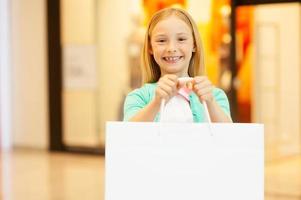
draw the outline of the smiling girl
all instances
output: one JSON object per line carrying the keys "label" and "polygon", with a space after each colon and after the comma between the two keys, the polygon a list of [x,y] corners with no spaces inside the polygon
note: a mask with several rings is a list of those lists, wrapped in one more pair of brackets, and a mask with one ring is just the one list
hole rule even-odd
{"label": "smiling girl", "polygon": [[[221,89],[214,87],[207,77],[203,75],[205,70],[203,55],[204,53],[202,49],[200,37],[195,23],[187,12],[183,10],[175,8],[166,8],[155,13],[148,25],[142,55],[143,76],[144,84],[141,88],[135,90],[127,95],[124,105],[124,121],[134,121],[138,122],[153,121],[158,121],[160,114],[160,105],[163,99],[166,103],[164,111],[164,118],[160,121],[179,122],[202,122],[206,121],[204,104],[203,106],[202,102],[206,102],[212,122],[232,122],[228,100],[226,94]],[[179,80],[184,77],[191,77],[190,87],[186,87]]]}

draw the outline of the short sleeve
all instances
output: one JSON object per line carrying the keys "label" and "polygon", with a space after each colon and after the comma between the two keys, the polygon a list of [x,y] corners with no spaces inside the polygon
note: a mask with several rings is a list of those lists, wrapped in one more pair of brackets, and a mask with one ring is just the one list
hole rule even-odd
{"label": "short sleeve", "polygon": [[125,100],[124,105],[124,116],[123,121],[129,121],[136,113],[147,105],[147,103],[144,98],[142,92],[138,89],[136,89],[128,94]]}
{"label": "short sleeve", "polygon": [[215,99],[218,104],[226,114],[230,117],[231,117],[229,102],[227,96],[223,90],[218,88],[215,88],[213,92],[214,97]]}

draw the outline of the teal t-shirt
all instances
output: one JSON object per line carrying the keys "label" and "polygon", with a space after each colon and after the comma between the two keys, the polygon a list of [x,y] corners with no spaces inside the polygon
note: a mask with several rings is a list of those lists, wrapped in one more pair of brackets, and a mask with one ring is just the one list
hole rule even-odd
{"label": "teal t-shirt", "polygon": [[[138,111],[142,109],[153,99],[155,95],[156,83],[147,83],[140,88],[136,89],[128,94],[125,100],[124,105],[124,121],[129,121],[129,119],[133,117]],[[203,104],[199,100],[198,96],[194,93],[192,91],[189,95],[191,111],[192,111],[193,117],[194,122],[206,122],[205,111]],[[230,109],[228,99],[224,91],[218,88],[213,88],[213,95],[215,100],[225,113],[230,117]],[[158,113],[153,121],[158,121],[160,113]]]}

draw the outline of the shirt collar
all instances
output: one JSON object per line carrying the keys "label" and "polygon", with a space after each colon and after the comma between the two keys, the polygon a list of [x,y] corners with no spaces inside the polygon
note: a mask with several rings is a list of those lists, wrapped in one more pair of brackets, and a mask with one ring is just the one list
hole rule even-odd
{"label": "shirt collar", "polygon": [[188,101],[190,101],[189,97],[189,93],[192,91],[188,89],[189,88],[183,87],[178,90],[178,94],[182,96]]}

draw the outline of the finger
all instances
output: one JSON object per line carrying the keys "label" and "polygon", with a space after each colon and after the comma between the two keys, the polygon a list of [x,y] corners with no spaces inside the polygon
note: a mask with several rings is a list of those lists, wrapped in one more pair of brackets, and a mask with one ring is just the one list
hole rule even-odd
{"label": "finger", "polygon": [[186,84],[186,82],[178,81],[177,84],[177,88],[179,89],[183,87],[186,87],[187,82]]}
{"label": "finger", "polygon": [[163,99],[168,100],[169,98],[168,92],[167,94],[164,90],[160,90],[159,89],[158,94],[162,100]]}
{"label": "finger", "polygon": [[194,82],[192,78],[190,78],[186,80],[180,79],[182,80],[178,79],[178,86],[177,84],[178,88],[182,88],[183,87],[187,88],[191,90],[193,86]]}
{"label": "finger", "polygon": [[191,81],[186,83],[186,88],[189,88],[187,89],[192,90],[193,86],[193,83]]}
{"label": "finger", "polygon": [[208,94],[203,95],[200,97],[199,97],[201,101],[210,101],[214,98],[213,97],[211,93],[206,93]]}
{"label": "finger", "polygon": [[173,92],[173,88],[166,84],[161,84],[160,83],[159,88],[164,91],[169,95],[171,95]]}
{"label": "finger", "polygon": [[207,80],[207,77],[205,76],[198,76],[194,78],[194,81],[196,84],[201,83],[206,80]]}
{"label": "finger", "polygon": [[176,82],[173,81],[169,79],[166,79],[162,80],[163,83],[171,87],[176,87]]}
{"label": "finger", "polygon": [[209,88],[204,88],[203,90],[199,90],[196,92],[199,97],[210,94],[212,94],[212,90]]}
{"label": "finger", "polygon": [[213,86],[211,82],[207,79],[208,80],[203,80],[202,82],[196,83],[195,82],[194,87],[199,89],[207,87],[212,87]]}
{"label": "finger", "polygon": [[213,85],[210,83],[202,83],[204,84],[199,84],[195,86],[198,90],[203,90],[207,88],[211,89],[212,90],[213,89]]}
{"label": "finger", "polygon": [[168,76],[167,74],[167,78],[173,82],[176,83],[178,80],[178,76],[173,74],[169,74]]}
{"label": "finger", "polygon": [[172,89],[171,93],[172,91],[172,94],[176,93],[178,91],[177,84],[178,83],[175,83],[168,79],[169,80],[164,80],[164,84],[170,87]]}

